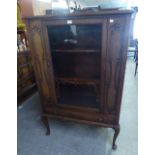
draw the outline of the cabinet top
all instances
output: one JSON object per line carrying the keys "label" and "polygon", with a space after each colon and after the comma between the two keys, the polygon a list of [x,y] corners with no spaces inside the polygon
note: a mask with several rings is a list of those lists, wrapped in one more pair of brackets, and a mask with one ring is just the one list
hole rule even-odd
{"label": "cabinet top", "polygon": [[63,19],[67,18],[82,17],[86,17],[97,16],[112,15],[117,15],[130,14],[134,13],[134,9],[127,9],[121,8],[111,9],[107,8],[109,9],[102,9],[86,10],[79,10],[72,13],[67,14],[53,15],[52,14],[50,15],[33,16],[26,17],[24,18],[25,20],[42,19],[40,20],[45,19]]}

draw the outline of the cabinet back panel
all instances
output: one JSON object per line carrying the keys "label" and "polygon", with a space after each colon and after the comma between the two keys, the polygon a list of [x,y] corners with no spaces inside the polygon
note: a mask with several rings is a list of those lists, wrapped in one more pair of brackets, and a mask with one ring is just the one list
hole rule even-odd
{"label": "cabinet back panel", "polygon": [[63,105],[69,105],[74,106],[94,108],[98,109],[100,108],[100,104],[98,100],[97,99],[97,95],[95,91],[93,86],[85,86],[87,85],[78,86],[78,87],[71,84],[61,84],[59,88],[59,92],[60,94],[58,102],[58,104]]}
{"label": "cabinet back panel", "polygon": [[100,52],[81,52],[77,53],[65,52],[53,52],[52,55],[54,69],[54,73],[56,77],[67,77],[71,78],[75,77],[80,78],[97,79],[101,78],[100,77]]}

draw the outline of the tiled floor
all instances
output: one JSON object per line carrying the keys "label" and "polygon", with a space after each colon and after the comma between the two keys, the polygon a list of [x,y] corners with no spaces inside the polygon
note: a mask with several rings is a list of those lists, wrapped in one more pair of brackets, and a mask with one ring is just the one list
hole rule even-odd
{"label": "tiled floor", "polygon": [[111,147],[113,135],[113,129],[106,129],[101,127],[97,127],[68,122],[66,122],[55,120],[51,120],[50,124],[52,131],[51,136],[45,136],[45,129],[40,119],[41,107],[40,109],[39,98],[38,93],[37,93],[27,100],[22,106],[18,108],[18,155],[137,155],[138,153],[137,149],[138,133],[138,123],[137,112],[138,104],[137,106],[138,84],[138,78],[134,76],[134,66],[133,60],[128,60],[127,64],[125,80],[123,95],[121,113],[120,119],[121,131],[117,140],[118,147],[116,151],[111,150]]}

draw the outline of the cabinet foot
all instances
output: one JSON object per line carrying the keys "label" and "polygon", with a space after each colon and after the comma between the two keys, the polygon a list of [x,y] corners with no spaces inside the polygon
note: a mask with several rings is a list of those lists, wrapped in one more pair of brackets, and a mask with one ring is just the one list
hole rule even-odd
{"label": "cabinet foot", "polygon": [[120,126],[118,126],[120,125],[116,126],[113,128],[115,133],[114,134],[113,140],[112,149],[115,150],[117,149],[116,140],[120,131]]}
{"label": "cabinet foot", "polygon": [[46,129],[46,135],[50,135],[50,128],[48,120],[48,117],[46,116],[42,116],[41,118],[44,125],[45,125]]}

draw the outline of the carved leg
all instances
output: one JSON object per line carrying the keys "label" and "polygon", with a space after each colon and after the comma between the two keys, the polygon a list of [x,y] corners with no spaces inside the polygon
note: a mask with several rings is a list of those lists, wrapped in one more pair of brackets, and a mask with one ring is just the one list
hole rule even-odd
{"label": "carved leg", "polygon": [[42,121],[44,124],[47,130],[46,131],[46,135],[50,135],[50,129],[47,116],[42,116]]}
{"label": "carved leg", "polygon": [[116,140],[120,131],[120,126],[118,126],[120,125],[116,126],[113,128],[115,132],[114,135],[113,140],[112,149],[115,150],[117,149],[117,145],[115,144],[116,142]]}

